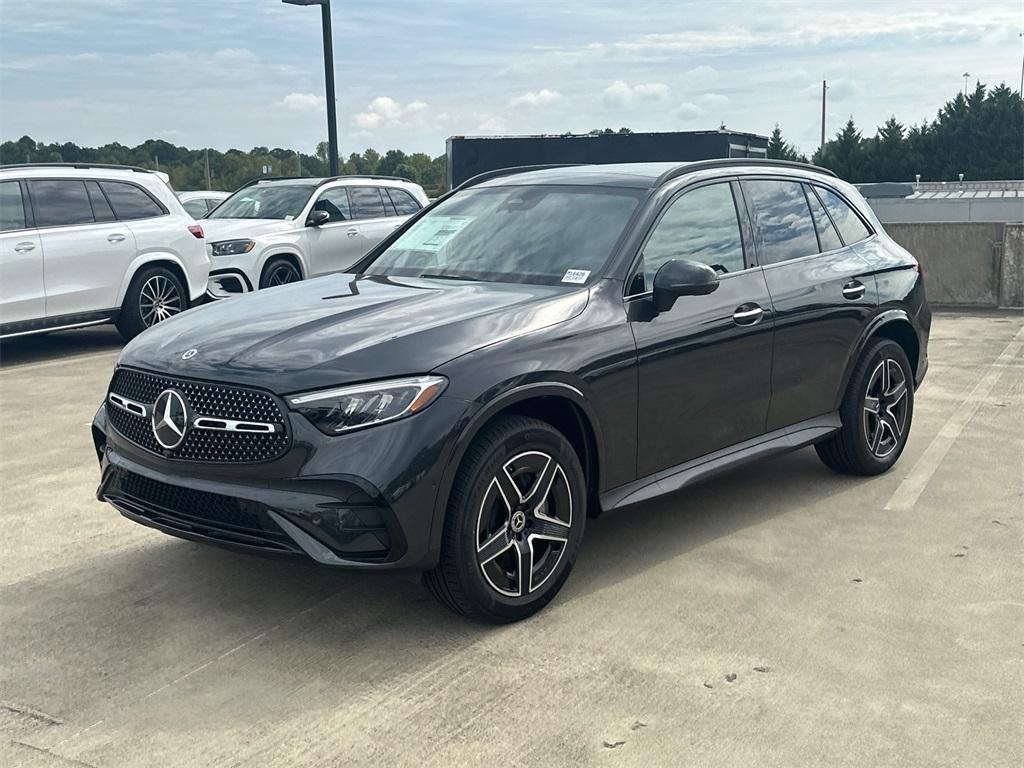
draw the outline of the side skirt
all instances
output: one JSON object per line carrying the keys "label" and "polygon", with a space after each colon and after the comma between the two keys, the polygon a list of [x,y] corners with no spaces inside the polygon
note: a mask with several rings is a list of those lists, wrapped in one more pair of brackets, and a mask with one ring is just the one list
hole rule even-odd
{"label": "side skirt", "polygon": [[120,310],[115,308],[101,311],[58,316],[33,320],[8,323],[0,325],[0,339],[6,339],[47,332],[72,329],[114,322]]}
{"label": "side skirt", "polygon": [[786,427],[667,469],[607,491],[600,496],[602,511],[609,511],[680,490],[684,487],[747,463],[773,455],[791,451],[822,440],[842,427],[838,411]]}

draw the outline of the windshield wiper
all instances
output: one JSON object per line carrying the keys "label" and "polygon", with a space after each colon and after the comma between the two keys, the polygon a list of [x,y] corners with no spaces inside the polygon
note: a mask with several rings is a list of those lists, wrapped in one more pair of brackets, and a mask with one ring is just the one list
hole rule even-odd
{"label": "windshield wiper", "polygon": [[477,282],[482,281],[478,278],[475,278],[463,276],[447,274],[439,274],[423,273],[418,277],[429,279],[441,279],[462,281]]}

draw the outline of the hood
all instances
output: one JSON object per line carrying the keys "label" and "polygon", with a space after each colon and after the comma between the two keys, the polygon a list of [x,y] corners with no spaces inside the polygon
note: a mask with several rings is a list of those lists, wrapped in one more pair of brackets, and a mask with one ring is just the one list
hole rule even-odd
{"label": "hood", "polygon": [[206,242],[210,243],[232,239],[253,238],[263,235],[288,231],[294,228],[294,220],[268,219],[243,219],[220,218],[216,219],[201,219],[200,223],[203,229]]}
{"label": "hood", "polygon": [[[179,376],[259,386],[282,394],[380,378],[425,373],[472,350],[565,321],[579,314],[588,302],[588,291],[566,287],[455,281],[449,280],[336,274],[223,300],[193,309],[150,328],[125,347],[119,363]],[[185,351],[197,350],[188,360],[181,359]]]}

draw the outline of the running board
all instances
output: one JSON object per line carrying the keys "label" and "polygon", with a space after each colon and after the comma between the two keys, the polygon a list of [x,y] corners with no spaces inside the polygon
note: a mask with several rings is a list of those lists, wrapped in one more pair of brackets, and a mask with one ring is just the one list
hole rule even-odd
{"label": "running board", "polygon": [[601,509],[606,512],[680,490],[684,487],[755,460],[794,450],[819,441],[840,429],[842,425],[838,412],[832,412],[761,436],[664,470],[610,490],[600,495]]}

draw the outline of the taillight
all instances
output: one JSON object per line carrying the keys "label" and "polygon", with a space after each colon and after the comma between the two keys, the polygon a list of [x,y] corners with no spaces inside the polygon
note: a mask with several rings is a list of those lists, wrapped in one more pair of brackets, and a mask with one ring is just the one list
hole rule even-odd
{"label": "taillight", "polygon": [[203,230],[201,226],[197,224],[188,225],[188,230],[198,239],[203,239],[205,235]]}
{"label": "taillight", "polygon": [[916,258],[912,257],[912,269],[918,273],[923,274],[923,272],[921,268],[920,263]]}

